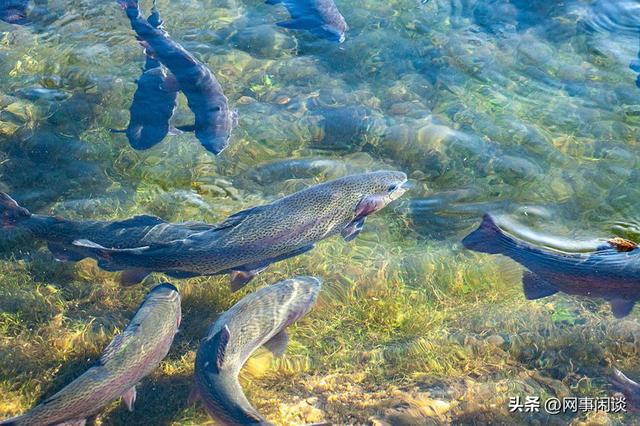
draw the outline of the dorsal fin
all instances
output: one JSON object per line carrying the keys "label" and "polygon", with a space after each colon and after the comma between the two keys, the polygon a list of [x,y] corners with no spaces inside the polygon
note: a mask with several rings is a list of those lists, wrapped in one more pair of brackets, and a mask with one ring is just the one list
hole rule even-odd
{"label": "dorsal fin", "polygon": [[251,214],[255,214],[265,206],[257,206],[240,211],[231,215],[218,224],[214,225],[214,229],[219,230],[234,227],[240,224],[244,219]]}
{"label": "dorsal fin", "polygon": [[619,252],[628,252],[632,251],[638,247],[638,244],[634,242],[620,237],[616,237],[609,240],[608,239],[608,243]]}
{"label": "dorsal fin", "polygon": [[219,372],[223,364],[230,338],[230,330],[226,324],[213,338],[218,340],[217,346],[216,359],[216,365]]}

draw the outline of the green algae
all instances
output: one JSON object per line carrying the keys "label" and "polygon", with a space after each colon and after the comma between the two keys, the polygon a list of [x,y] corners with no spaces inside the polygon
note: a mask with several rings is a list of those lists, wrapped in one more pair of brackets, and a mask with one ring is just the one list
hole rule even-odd
{"label": "green algae", "polygon": [[[276,8],[252,2],[158,2],[169,32],[212,68],[241,117],[230,147],[217,159],[207,154],[190,134],[171,136],[150,151],[136,152],[109,129],[126,127],[129,105],[143,56],[116,4],[97,5],[89,1],[50,1],[51,24],[37,31],[0,26],[0,168],[2,188],[22,198],[26,207],[76,218],[117,219],[145,212],[173,221],[194,220],[217,221],[232,213],[344,173],[383,168],[402,168],[419,185],[404,198],[435,199],[449,191],[468,190],[462,198],[417,217],[407,200],[370,218],[361,237],[348,244],[336,239],[323,242],[309,254],[274,265],[239,295],[229,292],[226,276],[175,281],[183,296],[184,321],[171,352],[161,367],[141,383],[136,411],[130,413],[115,401],[99,418],[103,424],[205,424],[210,422],[202,409],[187,404],[196,347],[212,321],[250,290],[299,273],[322,276],[326,286],[315,310],[291,329],[292,339],[283,360],[259,352],[241,375],[248,396],[268,418],[283,425],[326,420],[339,424],[480,424],[484,423],[627,424],[635,421],[631,415],[582,414],[557,416],[507,413],[508,396],[609,396],[608,367],[615,364],[633,377],[640,376],[637,312],[624,321],[614,320],[605,302],[560,295],[534,302],[525,300],[520,288],[520,269],[511,262],[460,251],[458,243],[484,210],[497,205],[525,221],[527,214],[510,206],[543,206],[530,224],[539,229],[545,219],[557,234],[638,237],[637,182],[637,94],[630,71],[596,36],[580,33],[576,15],[556,20],[551,29],[574,35],[552,41],[533,31],[495,36],[454,11],[447,2],[366,1],[361,4],[339,4],[354,31],[343,46],[326,45],[304,34],[277,29],[272,25],[283,17]],[[157,273],[135,289],[118,288],[115,275],[100,271],[92,261],[60,264],[38,243],[17,241],[0,262],[0,418],[18,414],[65,385],[92,364],[113,335],[125,325],[148,287],[164,278]],[[301,158],[339,161],[336,170],[265,169],[276,161]],[[16,90],[37,85],[70,93],[70,98],[56,101],[22,99]],[[183,125],[192,119],[182,96],[175,120]],[[622,41],[611,49],[630,50]],[[446,229],[442,239],[434,228]]]}

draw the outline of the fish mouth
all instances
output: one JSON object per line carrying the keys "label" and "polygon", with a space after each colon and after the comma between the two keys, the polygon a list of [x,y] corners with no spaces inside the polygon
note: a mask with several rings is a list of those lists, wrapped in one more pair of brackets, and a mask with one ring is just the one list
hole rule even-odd
{"label": "fish mouth", "polygon": [[154,299],[161,300],[174,301],[180,297],[178,289],[174,285],[170,283],[162,283],[153,288],[149,293],[149,296],[153,295]]}
{"label": "fish mouth", "polygon": [[218,137],[211,139],[205,140],[201,140],[201,144],[210,152],[217,156],[225,150],[228,146],[230,142],[230,137]]}

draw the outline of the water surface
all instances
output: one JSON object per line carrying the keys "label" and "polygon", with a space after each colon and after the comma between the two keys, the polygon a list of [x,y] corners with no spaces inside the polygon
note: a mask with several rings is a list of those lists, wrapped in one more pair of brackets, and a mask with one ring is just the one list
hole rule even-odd
{"label": "water surface", "polygon": [[[102,417],[103,424],[205,424],[208,420],[203,410],[187,405],[195,350],[210,322],[248,291],[296,274],[322,275],[326,285],[317,309],[294,327],[286,358],[278,361],[260,353],[242,373],[248,397],[266,417],[282,425],[329,420],[337,424],[385,421],[394,424],[457,423],[631,424],[633,415],[594,413],[508,413],[508,396],[603,397],[612,395],[607,367],[617,365],[634,378],[640,378],[638,309],[623,321],[614,319],[606,302],[562,295],[527,302],[520,288],[521,267],[505,259],[464,251],[459,242],[487,211],[499,214],[531,232],[542,232],[576,240],[616,236],[640,238],[639,91],[633,66],[640,50],[640,3],[633,1],[417,0],[336,1],[351,29],[342,45],[274,26],[288,17],[284,8],[252,0],[157,0],[168,32],[211,68],[240,117],[229,148],[217,159],[203,149],[192,134],[170,136],[149,151],[136,151],[109,129],[126,127],[135,84],[144,63],[143,53],[116,2],[53,0],[30,11],[31,25],[22,27],[0,22],[0,187],[32,211],[78,218],[124,218],[144,212],[170,220],[218,220],[240,209],[264,203],[307,186],[351,173],[386,168],[405,170],[416,186],[398,202],[369,219],[361,236],[351,243],[331,238],[306,255],[274,265],[239,295],[229,293],[226,276],[175,281],[183,295],[184,323],[167,360],[140,388],[134,413],[115,403]],[[125,326],[147,287],[119,289],[114,277],[87,260],[75,265],[55,262],[46,249],[34,242],[17,242],[2,252],[0,286],[0,418],[17,414],[54,392],[91,365],[115,332]],[[193,117],[181,95],[174,123],[189,124]]]}

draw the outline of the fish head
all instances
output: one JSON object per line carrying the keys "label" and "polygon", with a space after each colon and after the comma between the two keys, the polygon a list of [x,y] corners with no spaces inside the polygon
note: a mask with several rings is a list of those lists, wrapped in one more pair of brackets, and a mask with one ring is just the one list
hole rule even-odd
{"label": "fish head", "polygon": [[343,43],[346,39],[346,35],[345,33],[347,28],[346,25],[342,28],[326,24],[328,25],[323,25],[319,28],[318,32],[320,33],[319,36],[333,42],[339,43]]}
{"label": "fish head", "polygon": [[378,171],[359,175],[355,175],[344,178],[346,188],[349,188],[349,202],[351,205],[353,215],[353,219],[360,219],[365,217],[380,210],[403,195],[408,190],[407,181],[407,177],[405,173],[397,171]]}
{"label": "fish head", "polygon": [[168,125],[151,125],[134,124],[132,123],[128,128],[126,134],[131,147],[137,150],[146,150],[160,143],[167,135],[169,131]]}
{"label": "fish head", "polygon": [[322,287],[322,280],[318,278],[309,276],[297,276],[286,281],[290,289],[291,296],[289,300],[291,312],[289,313],[287,323],[293,323],[307,314],[314,305]]}
{"label": "fish head", "polygon": [[176,329],[179,328],[181,320],[181,299],[177,288],[173,285],[169,283],[162,283],[153,288],[147,295],[146,299],[156,305],[165,305],[175,314],[177,319],[176,324]]}
{"label": "fish head", "polygon": [[227,108],[216,107],[206,112],[206,115],[197,121],[195,128],[195,136],[207,150],[217,155],[221,153],[230,143],[231,132],[234,127],[234,123],[237,122],[237,114]]}

